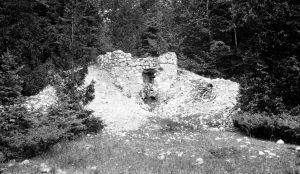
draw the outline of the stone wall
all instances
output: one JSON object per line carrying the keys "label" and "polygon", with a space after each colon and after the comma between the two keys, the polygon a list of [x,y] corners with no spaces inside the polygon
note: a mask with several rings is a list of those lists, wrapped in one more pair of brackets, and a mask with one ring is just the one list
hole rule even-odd
{"label": "stone wall", "polygon": [[177,76],[177,58],[175,53],[170,52],[162,55],[158,57],[152,57],[140,58],[134,57],[129,53],[125,53],[119,50],[118,51],[110,52],[103,55],[98,56],[97,61],[98,65],[103,69],[107,70],[114,78],[114,84],[121,88],[122,90],[128,97],[141,98],[141,93],[145,86],[145,82],[143,79],[143,72],[149,71],[153,72],[154,78],[151,85],[157,94],[167,91]]}

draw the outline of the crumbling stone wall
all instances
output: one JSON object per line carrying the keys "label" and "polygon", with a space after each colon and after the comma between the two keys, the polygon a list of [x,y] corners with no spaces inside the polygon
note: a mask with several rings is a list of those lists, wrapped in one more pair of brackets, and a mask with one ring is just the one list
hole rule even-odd
{"label": "crumbling stone wall", "polygon": [[[173,82],[177,76],[177,58],[175,53],[169,52],[162,55],[158,57],[152,57],[140,58],[134,57],[129,53],[125,53],[119,50],[118,51],[110,52],[103,55],[98,56],[97,61],[98,65],[102,68],[108,71],[113,77],[114,81],[113,83],[122,89],[122,90],[128,97],[141,98],[141,93],[145,87],[145,85],[151,85],[156,94],[162,93],[168,90]],[[146,84],[143,80],[143,72],[148,71],[154,72],[154,78],[152,84]]]}

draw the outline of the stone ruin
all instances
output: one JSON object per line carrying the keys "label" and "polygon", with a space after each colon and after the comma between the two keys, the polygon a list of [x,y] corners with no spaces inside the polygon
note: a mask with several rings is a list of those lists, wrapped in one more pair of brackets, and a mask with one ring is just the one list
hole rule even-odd
{"label": "stone ruin", "polygon": [[177,77],[177,59],[176,54],[172,52],[166,53],[158,57],[152,57],[140,58],[134,57],[129,53],[125,53],[119,50],[118,51],[110,52],[104,55],[98,56],[97,61],[98,65],[102,68],[108,71],[112,76],[114,80],[115,85],[121,88],[125,95],[131,98],[138,99],[142,98],[145,102],[145,100],[151,101],[159,99],[159,93],[163,93],[167,91],[170,87],[172,83]]}
{"label": "stone ruin", "polygon": [[[157,57],[152,57],[140,58],[134,57],[129,53],[125,53],[122,51],[115,51],[98,56],[97,61],[99,68],[107,71],[111,76],[112,83],[119,88],[124,95],[132,99],[139,104],[148,104],[148,109],[153,114],[162,118],[169,118],[173,119],[182,118],[196,118],[197,122],[203,125],[207,125],[219,127],[226,127],[232,125],[231,113],[235,111],[234,107],[236,106],[239,87],[238,83],[223,79],[212,79],[203,77],[186,70],[182,69],[177,66],[177,58],[175,53],[169,52]],[[209,87],[211,89],[205,89]]]}
{"label": "stone ruin", "polygon": [[[118,130],[129,128],[136,128],[139,126],[128,126],[127,123],[135,119],[135,123],[144,123],[147,116],[157,116],[161,118],[169,118],[176,121],[182,121],[191,120],[199,125],[222,128],[232,126],[231,114],[236,111],[237,98],[239,91],[239,84],[232,81],[218,78],[212,79],[204,77],[178,67],[176,54],[171,52],[162,55],[158,57],[150,57],[140,58],[134,57],[129,53],[125,53],[122,51],[115,51],[98,56],[96,64],[89,66],[89,71],[85,80],[88,85],[92,79],[96,81],[95,92],[95,99],[89,104],[88,108],[95,111],[95,116],[103,118],[106,122],[111,123],[112,127],[116,125],[121,125]],[[39,94],[28,99],[27,105],[30,110],[42,108],[47,108],[56,102],[55,90],[52,86],[40,92]],[[211,86],[211,90],[206,90],[207,86]],[[118,123],[114,124],[118,119]]]}

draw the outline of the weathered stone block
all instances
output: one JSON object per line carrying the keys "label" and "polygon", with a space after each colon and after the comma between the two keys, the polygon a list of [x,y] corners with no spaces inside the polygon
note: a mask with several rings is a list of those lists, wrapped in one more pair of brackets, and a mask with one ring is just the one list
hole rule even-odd
{"label": "weathered stone block", "polygon": [[[134,59],[130,53],[125,53],[119,50],[113,52],[98,56],[98,62],[101,67],[107,69],[115,77],[118,84],[122,86],[123,89],[129,91],[132,95],[137,96],[138,92],[142,90],[144,83],[149,83],[153,83],[154,88],[157,89],[158,95],[160,91],[167,91],[170,87],[177,74],[177,58],[175,53],[167,53],[157,57],[135,58]],[[152,69],[155,73],[151,75],[154,80],[147,80],[146,82],[142,74],[147,71]]]}

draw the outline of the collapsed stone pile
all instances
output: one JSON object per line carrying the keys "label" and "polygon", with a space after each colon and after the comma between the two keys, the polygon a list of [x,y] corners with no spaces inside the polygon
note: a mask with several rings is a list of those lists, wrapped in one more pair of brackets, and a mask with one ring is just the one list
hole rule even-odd
{"label": "collapsed stone pile", "polygon": [[[177,68],[177,58],[175,53],[167,53],[158,57],[136,58],[131,57],[131,54],[125,53],[121,51],[117,51],[98,56],[98,63],[101,69],[107,70],[112,76],[114,80],[114,84],[120,88],[128,98],[134,98],[135,100],[143,96],[137,95],[144,89],[143,86],[146,82],[143,78],[143,72],[148,69],[152,69],[155,70],[153,82],[153,90],[156,92],[157,102],[156,106],[152,112],[159,117],[175,119],[179,117],[197,117],[199,124],[218,127],[226,127],[232,124],[230,114],[237,103],[236,97],[237,97],[239,89],[239,84],[228,80],[220,79],[211,79],[200,76],[188,71]],[[209,93],[207,87],[207,86],[209,84],[213,87]]]}
{"label": "collapsed stone pile", "polygon": [[56,95],[56,91],[54,87],[49,85],[48,85],[40,92],[37,95],[33,96],[27,98],[26,101],[24,105],[27,109],[31,111],[40,110],[43,112],[47,112],[46,111],[50,106],[54,104],[58,101],[58,97]]}
{"label": "collapsed stone pile", "polygon": [[[230,115],[237,103],[237,97],[239,89],[239,84],[230,80],[218,79],[211,79],[203,77],[177,67],[177,58],[175,53],[167,53],[158,57],[136,58],[132,57],[131,54],[119,51],[114,52],[99,56],[97,65],[90,66],[88,74],[85,80],[87,84],[92,80],[96,80],[95,91],[95,100],[87,107],[95,111],[95,116],[102,117],[105,122],[112,125],[110,127],[119,131],[128,129],[131,127],[138,128],[140,124],[144,123],[148,116],[154,116],[173,119],[184,118],[196,118],[197,124],[212,127],[226,127],[231,126],[232,122]],[[31,110],[41,109],[44,111],[58,100],[56,94],[54,87],[48,86],[37,95],[27,98],[26,107]],[[156,100],[154,105],[149,106],[142,103],[142,97],[141,93],[145,88],[145,84],[151,85],[156,94]]]}
{"label": "collapsed stone pile", "polygon": [[[165,100],[161,101],[157,106],[155,110],[156,115],[161,117],[174,119],[178,119],[178,117],[192,117],[196,116],[200,124],[212,127],[226,127],[231,126],[232,122],[230,115],[233,111],[234,107],[237,103],[237,97],[239,89],[239,84],[229,80],[219,79],[211,79],[200,76],[195,74],[191,72],[180,69],[176,81],[172,84],[172,88],[167,92],[163,94],[161,98],[165,98]],[[205,94],[206,87],[208,84],[212,84],[212,91],[208,94],[209,96],[205,98],[203,97]]]}

